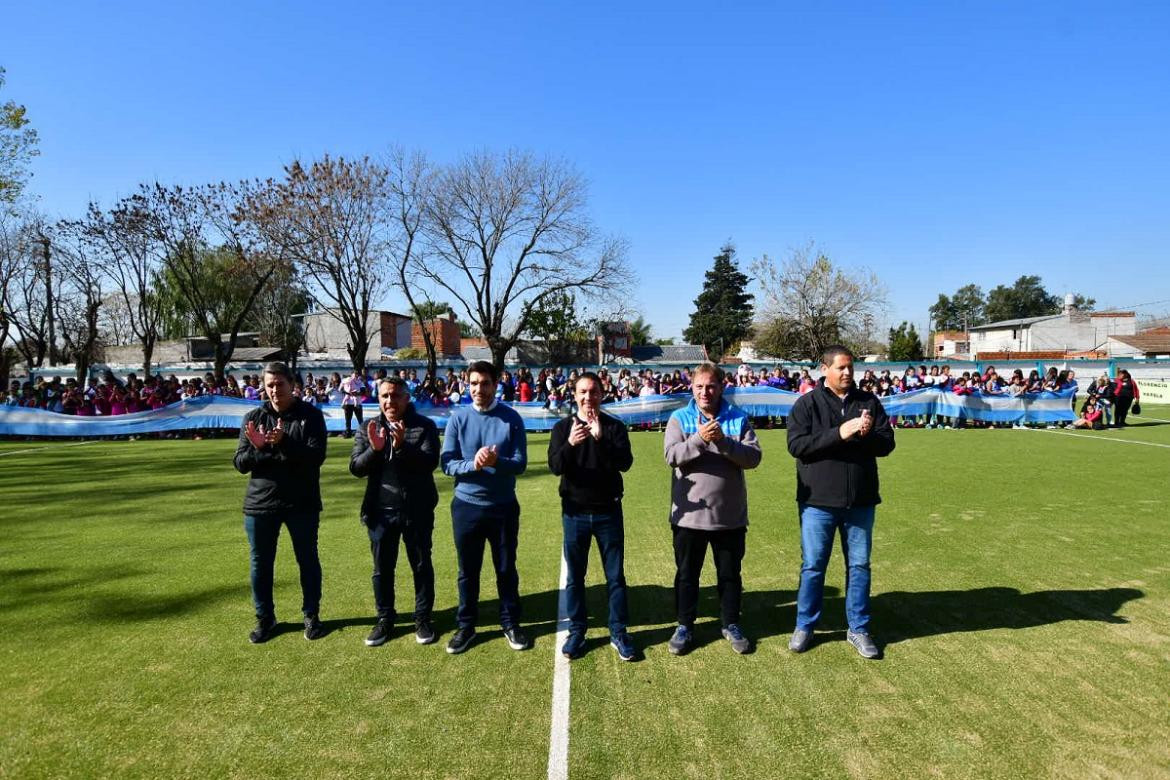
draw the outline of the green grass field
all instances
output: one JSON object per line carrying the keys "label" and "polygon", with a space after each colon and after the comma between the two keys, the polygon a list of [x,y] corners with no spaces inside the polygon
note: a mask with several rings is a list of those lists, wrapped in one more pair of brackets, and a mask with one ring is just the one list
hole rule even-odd
{"label": "green grass field", "polygon": [[[636,464],[626,481],[627,563],[633,635],[645,659],[623,664],[608,646],[596,554],[590,578],[591,651],[571,665],[570,778],[975,777],[1170,777],[1170,528],[1166,511],[1170,442],[1170,409],[1149,407],[1139,427],[1096,433],[1000,430],[898,431],[898,450],[882,464],[884,502],[875,531],[873,630],[886,649],[883,661],[864,662],[845,643],[839,552],[833,561],[819,643],[803,656],[787,652],[799,565],[793,468],[781,431],[761,431],[764,462],[748,479],[752,514],[745,565],[744,630],[758,642],[754,654],[737,657],[719,636],[713,574],[708,565],[694,653],[671,658],[673,560],[667,518],[669,475],[661,456],[662,433],[634,433]],[[541,778],[547,774],[561,532],[555,481],[544,464],[547,435],[531,436],[529,472],[519,481],[521,593],[535,649],[513,653],[494,628],[494,584],[485,572],[481,641],[461,657],[416,644],[405,621],[391,643],[371,650],[361,643],[373,620],[368,542],[357,518],[362,483],[347,474],[349,441],[332,440],[322,479],[325,501],[321,535],[327,637],[310,644],[298,632],[300,598],[290,544],[283,536],[277,566],[277,609],[288,630],[264,646],[251,646],[245,638],[253,623],[240,507],[245,479],[230,467],[234,440],[1,443],[0,664],[5,701],[0,711],[0,777],[298,777]],[[449,639],[456,597],[453,545],[445,512],[451,481],[439,475],[442,496],[436,530],[437,628]],[[398,576],[399,612],[407,613],[412,591],[404,558]]]}

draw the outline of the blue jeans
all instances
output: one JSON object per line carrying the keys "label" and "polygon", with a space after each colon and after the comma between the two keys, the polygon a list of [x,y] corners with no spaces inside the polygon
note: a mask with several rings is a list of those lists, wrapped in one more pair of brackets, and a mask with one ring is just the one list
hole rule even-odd
{"label": "blue jeans", "polygon": [[518,592],[519,578],[516,566],[520,507],[515,501],[505,505],[477,505],[454,498],[451,505],[454,539],[458,561],[458,576],[457,580],[459,603],[456,615],[459,628],[476,627],[478,620],[478,607],[480,588],[480,578],[485,544],[490,546],[499,599],[500,623],[505,628],[519,627],[521,612]]}
{"label": "blue jeans", "polygon": [[302,611],[305,616],[319,612],[322,584],[322,572],[318,556],[318,538],[319,514],[315,512],[307,513],[290,512],[282,514],[245,515],[244,524],[250,547],[251,590],[256,614],[259,619],[270,619],[275,617],[273,598],[274,565],[281,524],[288,528],[300,574],[300,581],[303,599]]}
{"label": "blue jeans", "polygon": [[563,514],[562,519],[564,537],[563,548],[567,572],[565,591],[566,608],[572,633],[584,633],[587,625],[587,613],[585,599],[585,582],[592,540],[596,537],[607,586],[609,610],[609,629],[612,637],[624,633],[628,623],[628,613],[624,567],[624,525],[621,510],[612,513],[590,514]]}
{"label": "blue jeans", "polygon": [[845,596],[846,617],[849,629],[855,632],[867,633],[870,616],[870,556],[875,507],[830,508],[799,504],[799,512],[802,556],[802,565],[797,602],[797,629],[811,630],[820,621],[823,599],[824,579],[832,548],[834,533],[840,531],[841,546],[846,565]]}

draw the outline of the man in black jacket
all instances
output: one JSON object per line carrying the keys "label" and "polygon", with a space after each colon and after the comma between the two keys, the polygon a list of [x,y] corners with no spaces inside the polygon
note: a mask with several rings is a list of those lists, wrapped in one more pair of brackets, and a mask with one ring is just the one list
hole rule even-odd
{"label": "man in black jacket", "polygon": [[828,346],[821,361],[823,377],[814,390],[799,398],[788,417],[787,443],[790,454],[797,459],[797,498],[800,516],[802,565],[797,602],[797,624],[789,645],[794,652],[804,652],[811,644],[813,630],[821,615],[825,574],[835,533],[839,530],[846,562],[846,595],[847,639],[865,659],[881,655],[869,632],[870,554],[875,508],[880,501],[876,458],[888,455],[895,448],[894,432],[878,397],[853,385],[853,355],[846,347]]}
{"label": "man in black jacket", "polygon": [[600,412],[601,380],[592,372],[584,372],[576,380],[573,392],[577,413],[558,422],[552,429],[548,452],[549,469],[559,477],[564,537],[563,552],[566,570],[565,601],[571,628],[561,653],[573,659],[584,651],[587,618],[584,582],[592,540],[596,538],[607,583],[611,643],[622,660],[634,661],[636,651],[627,631],[628,614],[624,565],[624,525],[622,509],[623,481],[621,473],[630,470],[633,460],[627,429],[621,421]]}
{"label": "man in black jacket", "polygon": [[433,643],[436,637],[431,621],[434,598],[434,574],[431,557],[435,507],[438,499],[433,473],[439,462],[439,440],[436,424],[414,410],[406,382],[397,376],[380,380],[377,390],[381,414],[363,428],[358,427],[350,462],[350,471],[355,476],[368,478],[360,517],[368,530],[373,560],[372,582],[378,621],[364,643],[368,646],[378,646],[388,641],[396,616],[394,601],[394,578],[400,538],[404,544],[413,576],[415,592],[414,620],[416,641],[421,644]]}
{"label": "man in black jacket", "polygon": [[245,527],[251,551],[251,587],[258,624],[248,637],[252,643],[263,643],[271,637],[276,626],[273,598],[273,572],[280,526],[287,526],[300,572],[305,639],[313,640],[325,635],[318,616],[322,576],[317,547],[319,520],[322,507],[319,483],[320,468],[326,456],[326,429],[323,415],[319,410],[295,397],[292,392],[293,375],[285,363],[273,362],[265,367],[263,380],[268,400],[245,415],[234,460],[235,469],[250,476],[244,502]]}

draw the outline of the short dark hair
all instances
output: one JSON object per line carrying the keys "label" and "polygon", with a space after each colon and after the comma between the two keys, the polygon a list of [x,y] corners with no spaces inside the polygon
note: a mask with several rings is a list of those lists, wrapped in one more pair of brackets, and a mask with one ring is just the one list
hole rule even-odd
{"label": "short dark hair", "polygon": [[601,380],[598,374],[592,371],[584,371],[577,376],[574,385],[574,391],[577,383],[584,379],[589,379],[595,383],[600,388],[602,384]]}
{"label": "short dark hair", "polygon": [[851,362],[856,360],[854,353],[848,347],[837,344],[826,347],[821,356],[821,365],[828,367],[832,365],[838,355],[844,355],[848,356]]}
{"label": "short dark hair", "polygon": [[713,375],[718,382],[723,382],[725,377],[722,369],[714,363],[709,361],[704,361],[696,365],[692,372],[692,376],[696,376],[702,374]]}
{"label": "short dark hair", "polygon": [[478,373],[482,375],[490,376],[494,384],[498,381],[498,373],[494,364],[488,361],[479,360],[471,363],[468,367],[468,374],[474,373]]}
{"label": "short dark hair", "polygon": [[397,376],[389,376],[378,379],[377,386],[380,393],[380,387],[384,384],[390,384],[401,390],[409,393],[408,387],[406,382]]}
{"label": "short dark hair", "polygon": [[274,361],[266,364],[263,371],[264,374],[271,374],[283,376],[291,385],[295,380],[292,371],[286,363],[278,361]]}

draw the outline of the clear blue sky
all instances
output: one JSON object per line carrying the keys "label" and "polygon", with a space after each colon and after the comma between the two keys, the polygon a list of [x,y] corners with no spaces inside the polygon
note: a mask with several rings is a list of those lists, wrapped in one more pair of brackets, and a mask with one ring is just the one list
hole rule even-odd
{"label": "clear blue sky", "polygon": [[237,3],[10,3],[1,14],[0,59],[9,80],[0,97],[25,104],[42,140],[31,189],[49,215],[77,215],[90,198],[107,203],[145,181],[186,183],[273,175],[297,155],[378,153],[391,143],[423,149],[441,162],[473,149],[515,147],[566,157],[590,179],[592,215],[606,230],[627,235],[642,281],[636,297],[659,336],[677,336],[685,326],[704,273],[723,240],[734,238],[744,267],[762,252],[777,257],[812,240],[841,265],[871,267],[891,287],[891,319],[924,323],[935,296],[970,282],[989,288],[1035,272],[1053,293],[1083,292],[1109,307],[1159,301],[1140,313],[1170,314],[1170,3],[560,3]]}

